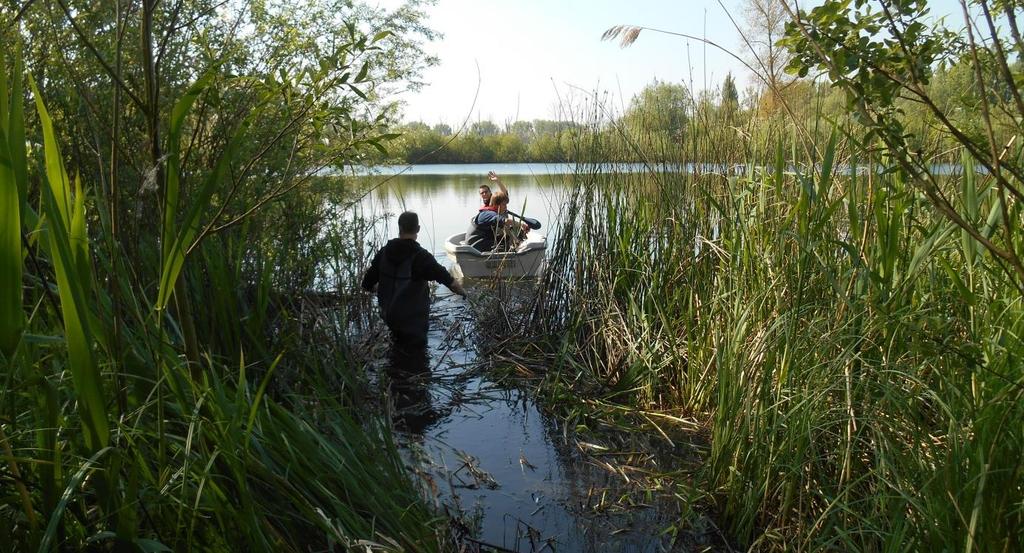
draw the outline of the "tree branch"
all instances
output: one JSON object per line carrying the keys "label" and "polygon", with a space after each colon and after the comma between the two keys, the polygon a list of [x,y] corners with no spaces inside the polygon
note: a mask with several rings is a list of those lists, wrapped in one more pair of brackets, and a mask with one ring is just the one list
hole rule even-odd
{"label": "tree branch", "polygon": [[145,111],[145,105],[139,97],[135,95],[132,91],[121,79],[119,75],[102,56],[88,39],[75,20],[65,2],[65,0],[57,0],[58,3],[78,37],[97,60],[112,79],[129,97],[138,108]]}

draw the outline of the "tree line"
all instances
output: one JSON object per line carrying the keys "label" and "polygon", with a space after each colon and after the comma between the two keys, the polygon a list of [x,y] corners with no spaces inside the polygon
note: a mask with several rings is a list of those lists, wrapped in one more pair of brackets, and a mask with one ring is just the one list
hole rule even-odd
{"label": "tree line", "polygon": [[[857,114],[848,109],[847,92],[825,80],[775,73],[769,83],[759,82],[740,90],[736,80],[730,73],[716,90],[695,90],[684,83],[653,81],[632,98],[624,113],[609,117],[604,109],[579,113],[570,121],[537,120],[512,122],[501,125],[483,119],[458,130],[446,124],[407,123],[396,128],[395,138],[387,144],[387,153],[375,160],[417,164],[462,163],[570,162],[579,159],[582,134],[591,134],[586,140],[617,145],[612,151],[634,152],[626,161],[708,161],[702,154],[709,136],[726,143],[738,143],[741,136],[762,137],[765,148],[769,136],[780,138],[776,131],[785,126],[803,133],[826,132],[818,123],[824,120],[839,122],[856,119]],[[973,136],[987,132],[981,119],[975,116],[983,96],[1011,99],[1014,93],[993,74],[989,83],[976,78],[971,60],[966,55],[944,60],[933,69],[924,89],[942,111]],[[944,151],[954,146],[928,106],[908,98],[895,98],[893,115],[908,129],[912,147]],[[1009,132],[1015,125],[1007,114],[993,113],[996,134]],[[749,152],[749,148],[735,151],[737,162]],[[781,137],[785,153],[794,146]],[[1020,60],[1010,68],[1018,75],[1021,71]],[[715,153],[722,153],[722,144],[716,144]]]}
{"label": "tree line", "polygon": [[401,134],[388,145],[390,159],[398,162],[431,164],[450,163],[537,162],[565,162],[570,160],[572,137],[583,127],[577,122],[544,120],[518,121],[503,126],[485,120],[475,122],[458,132],[444,123],[431,126],[421,122],[408,123],[397,129]]}

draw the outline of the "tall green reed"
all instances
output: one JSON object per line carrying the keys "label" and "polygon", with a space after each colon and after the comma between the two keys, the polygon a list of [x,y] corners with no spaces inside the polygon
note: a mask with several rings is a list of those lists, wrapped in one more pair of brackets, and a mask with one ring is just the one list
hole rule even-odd
{"label": "tall green reed", "polygon": [[[1014,550],[1022,543],[1020,450],[1024,443],[1023,377],[1016,362],[1024,346],[1017,337],[1024,313],[1013,277],[954,224],[935,211],[901,171],[891,169],[887,160],[849,140],[849,129],[841,127],[802,150],[783,151],[800,138],[779,136],[751,149],[742,172],[731,171],[732,155],[696,134],[682,157],[710,163],[706,172],[578,173],[568,227],[555,247],[535,320],[560,360],[551,379],[626,405],[687,411],[706,421],[711,445],[702,474],[722,523],[736,542],[763,550],[848,550],[913,549]],[[965,170],[942,181],[947,194],[959,193],[974,221],[986,234],[994,231],[1000,203],[990,179],[980,177],[965,157]],[[588,159],[631,157],[608,142],[588,142]],[[667,158],[672,152],[653,152],[651,158]]]}
{"label": "tall green reed", "polygon": [[37,89],[33,82],[32,87],[44,139],[44,158],[47,186],[42,189],[47,241],[56,279],[63,317],[65,339],[68,347],[68,356],[77,395],[77,402],[84,426],[86,446],[95,453],[109,444],[109,426],[100,372],[94,349],[95,343],[104,339],[97,334],[96,314],[92,313],[86,292],[94,287],[89,249],[89,239],[86,227],[85,198],[80,181],[76,179],[73,187],[63,164],[51,121]]}
{"label": "tall green reed", "polygon": [[21,214],[26,194],[26,167],[21,96],[22,82],[20,67],[15,66],[12,71],[12,78],[9,85],[5,59],[4,68],[0,73],[0,217],[4,222],[0,227],[0,353],[7,358],[13,356],[24,326],[24,315],[21,308],[22,298],[21,284],[22,276]]}
{"label": "tall green reed", "polygon": [[[257,209],[249,219],[199,244],[200,217],[208,217],[216,190],[223,190],[226,164],[238,161],[225,154],[199,187],[165,204],[167,232],[160,248],[141,248],[129,257],[110,233],[104,196],[67,171],[55,128],[39,90],[32,86],[40,128],[26,128],[14,104],[25,101],[16,83],[0,94],[6,100],[0,188],[4,216],[1,295],[13,304],[3,312],[4,326],[4,387],[0,389],[0,489],[0,551],[112,548],[123,550],[289,550],[370,548],[377,550],[438,550],[441,546],[436,520],[402,463],[388,429],[377,417],[356,408],[359,367],[346,355],[344,302],[321,304],[316,325],[301,317],[289,295],[312,289],[322,270],[319,263],[294,253],[302,239],[281,233]],[[16,146],[41,136],[42,151],[27,158],[27,180],[18,181]],[[184,295],[200,308],[188,322],[166,308]],[[206,331],[196,336],[200,356],[185,355],[185,323]],[[295,221],[305,237],[316,233],[317,221]],[[288,270],[292,288],[283,291],[274,274]],[[39,198],[39,217],[24,198]],[[197,117],[185,107],[173,111],[175,116]],[[301,201],[314,206],[323,200],[312,194]],[[340,249],[351,244],[326,236]]]}

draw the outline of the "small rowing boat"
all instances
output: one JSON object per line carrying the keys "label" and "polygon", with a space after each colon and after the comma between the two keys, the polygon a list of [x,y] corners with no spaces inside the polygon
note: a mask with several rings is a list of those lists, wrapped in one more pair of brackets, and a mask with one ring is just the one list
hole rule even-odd
{"label": "small rowing boat", "polygon": [[465,233],[454,234],[448,237],[445,243],[445,250],[449,258],[454,262],[453,273],[456,277],[483,278],[531,278],[539,276],[543,270],[545,263],[546,236],[531,231],[515,250],[494,252],[490,251],[482,252],[471,246],[464,243]]}

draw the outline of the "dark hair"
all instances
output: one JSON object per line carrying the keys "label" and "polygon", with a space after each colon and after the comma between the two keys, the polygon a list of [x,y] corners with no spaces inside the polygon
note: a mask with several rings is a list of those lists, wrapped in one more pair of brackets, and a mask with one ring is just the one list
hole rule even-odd
{"label": "dark hair", "polygon": [[479,187],[479,189],[487,189],[488,192],[492,191],[491,190],[490,186],[486,184],[481,184]]}
{"label": "dark hair", "polygon": [[398,218],[399,233],[406,234],[416,233],[420,230],[418,216],[415,212],[407,211],[401,214]]}

